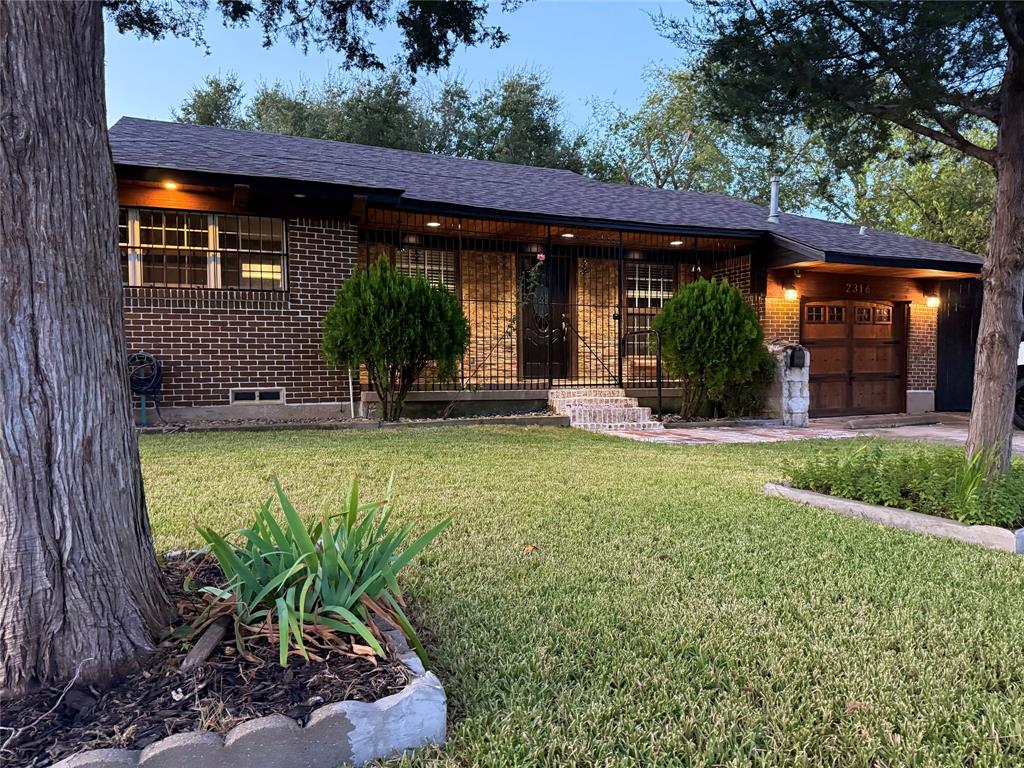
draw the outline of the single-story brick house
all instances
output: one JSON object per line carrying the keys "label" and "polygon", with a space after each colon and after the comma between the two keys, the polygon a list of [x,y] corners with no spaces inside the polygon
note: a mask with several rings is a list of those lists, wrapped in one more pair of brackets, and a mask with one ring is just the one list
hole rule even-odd
{"label": "single-story brick house", "polygon": [[[544,400],[550,388],[621,386],[644,398],[652,393],[654,364],[643,330],[677,286],[700,277],[726,277],[742,290],[763,321],[766,339],[802,343],[811,350],[811,415],[932,410],[936,378],[936,317],[940,284],[977,275],[982,259],[959,249],[895,234],[783,213],[725,196],[601,183],[567,171],[446,157],[342,143],[124,117],[109,130],[118,183],[126,332],[130,350],[152,352],[165,366],[162,406],[226,406],[236,403],[305,405],[335,410],[350,398],[346,372],[326,368],[319,355],[321,321],[338,285],[359,265],[382,256],[459,294],[471,324],[471,341],[457,386],[423,380],[411,400],[441,403],[459,397],[470,409]],[[523,303],[520,281],[543,253],[540,287]]]}

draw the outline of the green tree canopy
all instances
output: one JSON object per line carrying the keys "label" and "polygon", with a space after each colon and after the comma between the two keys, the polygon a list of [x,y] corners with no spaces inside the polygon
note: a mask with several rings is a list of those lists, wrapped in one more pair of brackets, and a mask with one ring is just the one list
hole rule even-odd
{"label": "green tree canopy", "polygon": [[846,191],[819,136],[795,127],[771,145],[758,145],[750,141],[731,122],[719,120],[713,114],[705,76],[688,69],[654,68],[646,72],[647,93],[639,108],[631,113],[607,102],[597,105],[598,121],[603,126],[597,148],[611,180],[654,187],[724,194],[767,205],[772,175],[784,177],[782,206],[789,211],[821,210],[845,197]]}
{"label": "green tree canopy", "polygon": [[259,86],[251,100],[246,100],[236,74],[207,78],[189,94],[172,116],[179,121],[233,127],[472,158],[584,171],[588,165],[589,151],[586,136],[567,127],[559,97],[551,89],[546,77],[536,72],[516,71],[474,93],[461,79],[450,79],[434,90],[416,86],[397,70],[391,70],[357,78],[328,78],[324,83],[289,89],[279,83]]}
{"label": "green tree canopy", "polygon": [[[893,142],[886,154],[870,160],[852,178],[853,195],[850,219],[875,228],[953,245],[978,255],[986,251],[995,192],[995,176],[990,166],[974,158],[905,131],[894,134]],[[978,137],[977,144],[992,143],[992,139]]]}

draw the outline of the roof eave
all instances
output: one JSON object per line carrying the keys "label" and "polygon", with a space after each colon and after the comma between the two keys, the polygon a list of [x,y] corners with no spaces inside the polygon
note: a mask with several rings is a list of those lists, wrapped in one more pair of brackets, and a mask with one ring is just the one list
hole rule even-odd
{"label": "roof eave", "polygon": [[827,262],[857,265],[865,265],[900,268],[928,269],[952,272],[965,272],[975,274],[980,272],[982,264],[976,262],[947,259],[925,259],[913,257],[887,257],[836,251],[825,251],[823,260]]}
{"label": "roof eave", "polygon": [[355,184],[342,184],[330,182],[321,182],[266,175],[236,174],[206,171],[183,168],[114,162],[118,178],[137,181],[159,182],[165,180],[168,173],[175,173],[181,183],[214,186],[241,184],[262,185],[282,190],[317,190],[324,196],[348,197],[354,195],[365,195],[370,202],[396,204],[405,190],[397,188]]}
{"label": "roof eave", "polygon": [[673,225],[592,217],[573,217],[533,212],[515,211],[499,208],[470,206],[444,203],[402,196],[399,207],[403,210],[453,216],[466,216],[488,219],[496,219],[563,226],[573,226],[639,232],[751,239],[760,239],[764,234],[764,230],[758,229]]}

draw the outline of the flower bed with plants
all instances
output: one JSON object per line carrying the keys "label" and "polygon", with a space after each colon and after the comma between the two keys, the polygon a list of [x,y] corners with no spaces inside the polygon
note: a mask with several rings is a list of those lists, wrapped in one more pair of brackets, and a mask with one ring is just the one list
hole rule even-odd
{"label": "flower bed with plants", "polygon": [[823,449],[810,458],[789,463],[787,467],[787,482],[792,487],[882,506],[899,508],[950,519],[969,525],[989,525],[1013,530],[1024,527],[1024,465],[1016,461],[1008,474],[989,477],[990,457],[980,453],[967,460],[962,449],[929,447],[909,449],[905,446],[895,447],[875,440],[857,445],[844,444]]}
{"label": "flower bed with plants", "polygon": [[[396,574],[447,526],[447,519],[412,541],[410,525],[397,530],[390,524],[389,499],[360,504],[357,483],[353,482],[341,512],[306,523],[277,485],[280,518],[267,500],[251,525],[226,537],[206,528],[198,529],[209,547],[191,556],[171,559],[164,566],[167,587],[181,618],[141,667],[129,670],[104,691],[75,683],[43,690],[4,704],[4,758],[24,767],[44,766],[70,758],[65,764],[125,766],[167,749],[180,749],[182,765],[203,757],[224,766],[241,765],[278,744],[287,758],[280,766],[328,766],[374,758],[444,737],[444,694],[434,675],[425,672],[426,655],[406,616],[396,579]],[[393,730],[398,738],[390,750],[388,734],[362,732],[377,723]],[[416,717],[411,727],[400,720],[406,710]]]}

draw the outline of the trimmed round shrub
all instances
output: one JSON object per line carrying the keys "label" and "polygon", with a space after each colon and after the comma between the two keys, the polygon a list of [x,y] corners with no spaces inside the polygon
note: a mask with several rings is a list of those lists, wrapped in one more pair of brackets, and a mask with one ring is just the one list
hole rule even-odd
{"label": "trimmed round shrub", "polygon": [[352,367],[365,366],[371,384],[380,399],[381,415],[386,422],[400,419],[407,392],[430,364],[441,382],[454,380],[469,340],[469,325],[457,296],[445,288],[431,286],[424,278],[408,276],[396,270],[383,258],[368,269],[358,269],[338,289],[334,303],[325,316],[323,326],[322,353],[328,364]]}
{"label": "trimmed round shrub", "polygon": [[686,382],[683,415],[689,416],[709,410],[713,415],[757,415],[761,410],[764,392],[771,381],[774,366],[764,343],[763,331],[755,312],[738,289],[723,280],[702,278],[681,288],[664,306],[651,324],[661,335],[664,365],[669,374]]}

